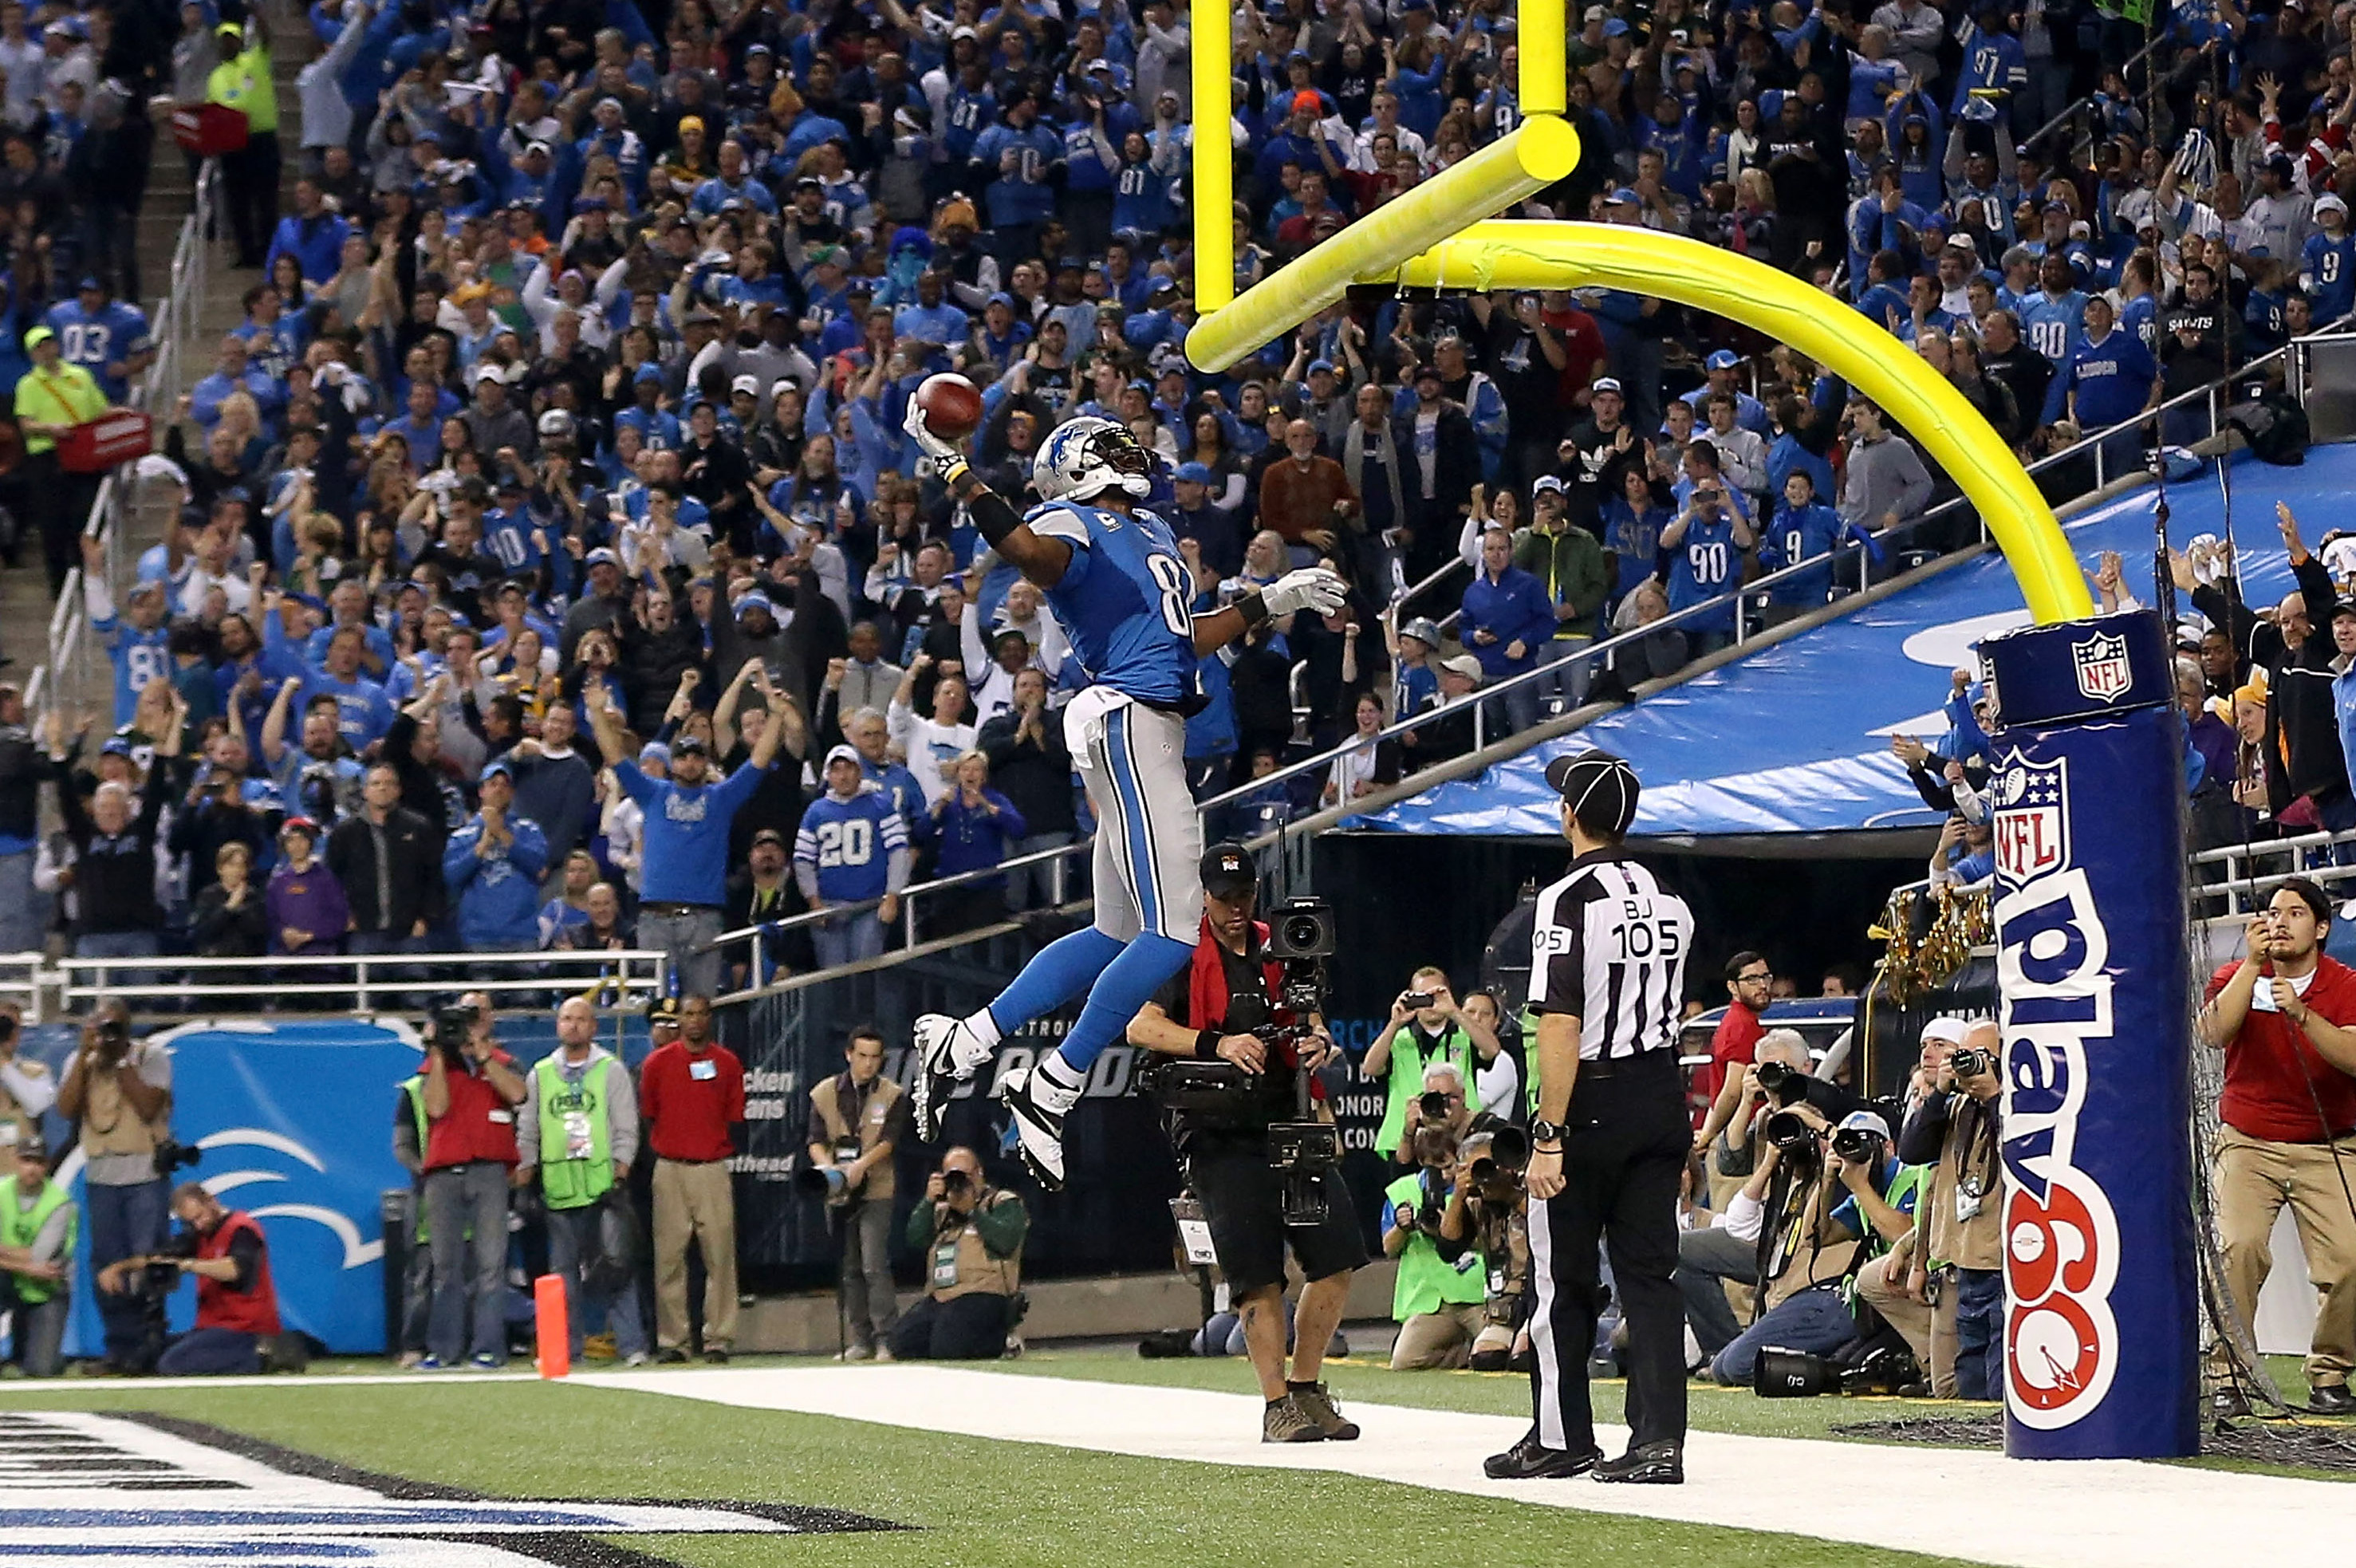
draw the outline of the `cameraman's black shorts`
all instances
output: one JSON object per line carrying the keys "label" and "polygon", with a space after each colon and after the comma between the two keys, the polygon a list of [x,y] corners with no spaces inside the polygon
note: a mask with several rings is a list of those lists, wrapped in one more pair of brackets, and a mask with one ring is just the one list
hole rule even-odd
{"label": "cameraman's black shorts", "polygon": [[1284,1251],[1289,1243],[1305,1278],[1313,1281],[1365,1266],[1369,1261],[1347,1187],[1338,1172],[1328,1171],[1321,1176],[1327,1211],[1325,1221],[1314,1226],[1286,1228],[1281,1218],[1282,1178],[1269,1167],[1264,1134],[1223,1137],[1199,1133],[1188,1147],[1187,1168],[1190,1186],[1202,1205],[1222,1272],[1235,1296],[1285,1283]]}

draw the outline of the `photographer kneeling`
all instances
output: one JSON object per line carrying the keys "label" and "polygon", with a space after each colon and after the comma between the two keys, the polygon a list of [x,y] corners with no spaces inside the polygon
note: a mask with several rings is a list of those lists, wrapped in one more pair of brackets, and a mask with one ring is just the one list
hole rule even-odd
{"label": "photographer kneeling", "polygon": [[969,1147],[951,1146],[908,1218],[905,1232],[909,1246],[926,1257],[927,1292],[892,1326],[887,1344],[894,1359],[994,1359],[1005,1354],[1020,1274],[1021,1251],[1028,1230],[1028,1212],[1018,1194],[988,1185],[978,1156]]}
{"label": "photographer kneeling", "polygon": [[[1163,1058],[1188,1058],[1183,1079],[1159,1073],[1164,1104],[1171,1107],[1172,1134],[1244,1327],[1248,1348],[1265,1399],[1264,1442],[1354,1440],[1360,1429],[1343,1418],[1320,1377],[1323,1357],[1343,1313],[1354,1271],[1368,1262],[1346,1186],[1332,1164],[1293,1158],[1280,1170],[1275,1128],[1298,1134],[1304,1122],[1331,1126],[1320,1084],[1307,1076],[1334,1058],[1336,1050],[1314,1008],[1288,1007],[1286,993],[1321,979],[1325,943],[1271,945],[1269,927],[1254,920],[1256,874],[1249,855],[1237,844],[1215,844],[1200,863],[1206,912],[1191,961],[1128,1026],[1130,1043]],[[1284,1253],[1289,1244],[1307,1281],[1295,1310],[1290,1377],[1287,1377]],[[1304,1116],[1302,1099],[1313,1101],[1315,1113]]]}
{"label": "photographer kneeling", "polygon": [[167,1343],[152,1369],[164,1376],[250,1375],[265,1369],[265,1353],[274,1351],[282,1330],[265,1242],[260,1225],[245,1213],[225,1208],[198,1182],[187,1182],[171,1193],[171,1212],[183,1225],[162,1253],[119,1260],[98,1272],[95,1283],[106,1296],[148,1299],[155,1317],[180,1276],[194,1274],[199,1281],[195,1326]]}
{"label": "photographer kneeling", "polygon": [[[1442,1115],[1411,1133],[1409,1149],[1418,1168],[1386,1187],[1382,1235],[1385,1255],[1397,1260],[1393,1316],[1398,1326],[1389,1363],[1393,1371],[1458,1369],[1467,1365],[1474,1342],[1487,1326],[1485,1271],[1479,1251],[1442,1240],[1446,1214],[1462,1204],[1458,1175],[1458,1139]],[[1445,1069],[1448,1064],[1433,1063],[1427,1073],[1427,1083]],[[1426,1098],[1445,1095],[1441,1090],[1426,1090]]]}
{"label": "photographer kneeling", "polygon": [[1529,1257],[1526,1189],[1523,1176],[1530,1152],[1527,1133],[1509,1123],[1483,1117],[1457,1149],[1457,1177],[1440,1223],[1439,1251],[1443,1262],[1453,1262],[1466,1246],[1481,1264],[1484,1283],[1483,1321],[1472,1341],[1467,1365],[1476,1371],[1527,1370],[1532,1351],[1527,1322]]}
{"label": "photographer kneeling", "polygon": [[1913,1230],[1912,1211],[1924,1170],[1897,1161],[1887,1120],[1876,1111],[1853,1110],[1833,1129],[1815,1105],[1804,1101],[1772,1114],[1763,1131],[1770,1148],[1758,1171],[1729,1207],[1728,1229],[1759,1237],[1760,1316],[1711,1360],[1710,1376],[1724,1386],[1751,1383],[1759,1352],[1768,1347],[1828,1356],[1860,1337],[1853,1304],[1856,1270]]}

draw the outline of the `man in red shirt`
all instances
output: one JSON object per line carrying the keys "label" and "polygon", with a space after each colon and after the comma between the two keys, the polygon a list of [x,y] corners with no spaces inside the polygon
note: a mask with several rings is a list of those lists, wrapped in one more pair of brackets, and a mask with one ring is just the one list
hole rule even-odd
{"label": "man in red shirt", "polygon": [[680,1004],[659,1004],[650,1021],[654,1047],[641,1067],[638,1104],[656,1160],[652,1178],[654,1252],[659,1362],[682,1362],[688,1359],[687,1255],[691,1239],[701,1248],[706,1273],[702,1337],[704,1359],[725,1363],[734,1339],[737,1300],[735,1233],[729,1161],[746,1114],[744,1070],[738,1058],[713,1039],[711,999],[691,993]]}
{"label": "man in red shirt", "polygon": [[129,1291],[134,1272],[166,1266],[198,1279],[198,1305],[192,1330],[174,1337],[152,1369],[161,1376],[249,1375],[272,1369],[282,1326],[263,1237],[259,1225],[244,1212],[227,1208],[198,1182],[187,1182],[173,1191],[171,1210],[186,1228],[167,1252],[121,1260],[98,1272],[94,1282],[101,1291],[115,1295]]}
{"label": "man in red shirt", "polygon": [[[507,1362],[506,1272],[508,1254],[508,1189],[519,1161],[514,1114],[529,1092],[515,1061],[495,1040],[492,1000],[477,991],[434,1020],[435,1039],[428,1049],[422,1099],[427,1123],[423,1184],[434,1282],[427,1330],[429,1354],[416,1364],[419,1370],[440,1370],[467,1360],[477,1369],[497,1369]],[[460,1028],[464,1015],[464,1038],[444,1038]]]}
{"label": "man in red shirt", "polygon": [[[2356,1216],[2348,1206],[2340,1165],[2356,1157],[2356,972],[2321,952],[2331,906],[2316,883],[2297,876],[2285,882],[2248,926],[2244,958],[2217,970],[2198,1023],[2203,1040],[2226,1053],[2216,1172],[2218,1219],[2230,1296],[2246,1331],[2270,1265],[2269,1239],[2280,1208],[2288,1202],[2320,1305],[2305,1370],[2311,1410],[2330,1415],[2356,1412],[2347,1379],[2356,1365]],[[2212,1351],[2211,1411],[2221,1417],[2248,1411],[2224,1355]]]}
{"label": "man in red shirt", "polygon": [[1712,1102],[1693,1144],[1697,1151],[1705,1151],[1733,1115],[1740,1098],[1744,1068],[1753,1064],[1755,1045],[1765,1030],[1760,1015],[1769,1004],[1773,977],[1771,964],[1761,955],[1745,950],[1728,960],[1724,972],[1730,1004],[1713,1036],[1710,1064],[1706,1070],[1706,1085]]}

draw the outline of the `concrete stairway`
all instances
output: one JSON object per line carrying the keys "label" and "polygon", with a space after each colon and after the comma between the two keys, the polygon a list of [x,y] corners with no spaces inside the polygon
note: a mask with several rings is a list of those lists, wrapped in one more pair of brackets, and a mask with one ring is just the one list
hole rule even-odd
{"label": "concrete stairway", "polygon": [[[169,134],[168,113],[159,105],[151,107],[158,129],[149,188],[139,216],[141,305],[154,320],[172,283],[169,264],[194,196],[189,165]],[[53,610],[37,541],[27,541],[22,567],[0,573],[0,653],[10,661],[0,676],[23,683],[48,659],[48,629]],[[164,425],[177,397],[212,369],[220,338],[244,318],[240,296],[260,275],[230,268],[231,251],[224,225],[211,249],[208,285],[181,368],[182,385],[164,390],[155,400],[159,451]],[[282,199],[290,200],[300,138],[295,74],[318,50],[317,39],[298,10],[267,7],[279,103],[284,176]],[[80,663],[80,678],[54,688],[69,707],[91,710],[102,726],[111,710],[112,672],[104,654],[94,650]],[[124,544],[127,560],[163,539],[174,510],[167,498],[153,499],[132,511]]]}

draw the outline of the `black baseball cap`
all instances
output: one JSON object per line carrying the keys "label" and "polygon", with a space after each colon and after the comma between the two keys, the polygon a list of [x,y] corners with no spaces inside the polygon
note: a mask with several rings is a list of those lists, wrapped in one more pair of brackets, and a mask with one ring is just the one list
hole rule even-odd
{"label": "black baseball cap", "polygon": [[1623,759],[1602,750],[1593,749],[1556,757],[1546,767],[1546,779],[1582,823],[1610,832],[1614,837],[1624,833],[1635,817],[1641,784],[1633,768]]}
{"label": "black baseball cap", "polygon": [[1199,865],[1200,879],[1206,894],[1227,902],[1248,891],[1256,891],[1258,881],[1256,866],[1248,852],[1240,843],[1226,842],[1213,845],[1205,854]]}
{"label": "black baseball cap", "polygon": [[674,757],[690,753],[708,756],[708,746],[700,737],[691,735],[675,737],[669,745]]}

